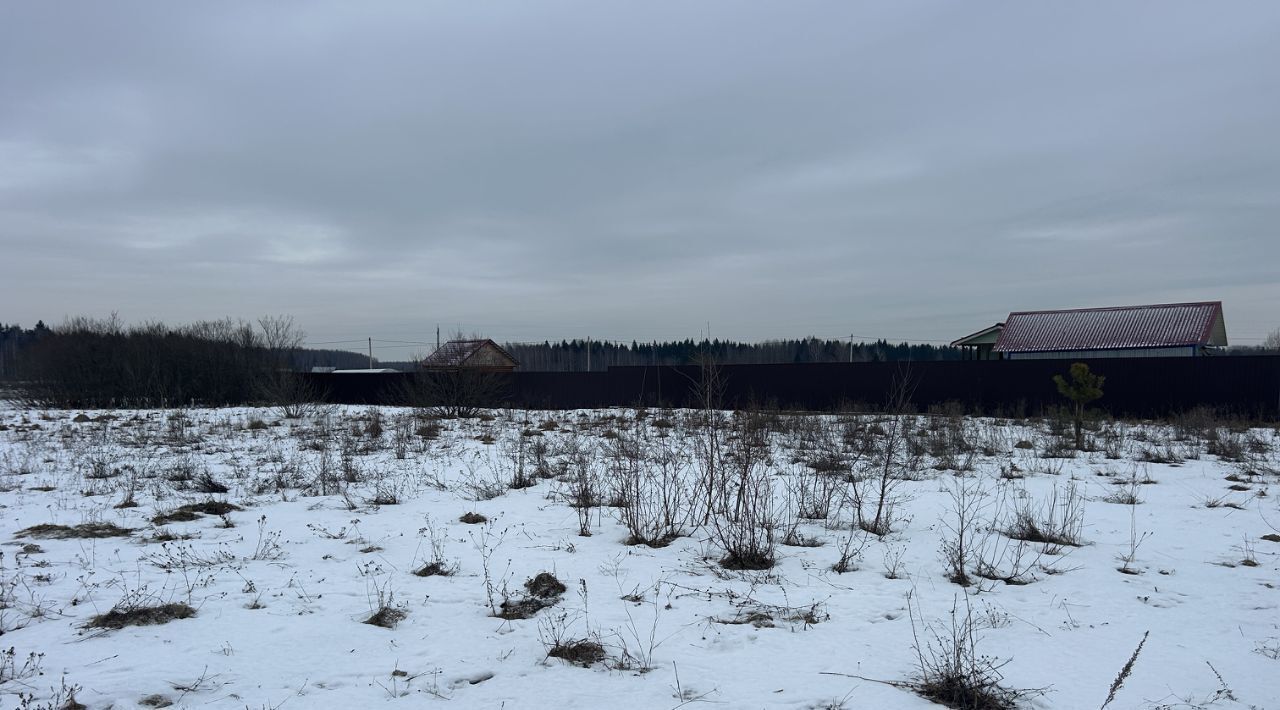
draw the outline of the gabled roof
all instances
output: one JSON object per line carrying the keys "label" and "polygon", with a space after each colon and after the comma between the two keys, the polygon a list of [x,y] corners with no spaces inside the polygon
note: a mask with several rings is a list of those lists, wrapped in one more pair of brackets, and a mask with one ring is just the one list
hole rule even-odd
{"label": "gabled roof", "polygon": [[392,368],[373,368],[351,369],[331,369],[329,370],[334,374],[376,374],[395,373],[400,371]]}
{"label": "gabled roof", "polygon": [[1221,301],[1063,310],[1014,312],[1010,314],[994,348],[995,352],[1036,352],[1220,345],[1227,345]]}
{"label": "gabled roof", "polygon": [[[510,354],[490,339],[480,339],[478,340],[451,340],[443,344],[433,353],[422,361],[422,366],[429,369],[466,367],[471,359],[486,349],[491,349],[510,364],[503,363],[502,367],[514,367],[519,364]],[[481,367],[493,366],[493,363],[482,363]],[[479,363],[471,363],[472,367]]]}
{"label": "gabled roof", "polygon": [[958,339],[949,344],[953,347],[978,344],[987,344],[990,336],[994,333],[998,334],[1004,328],[1004,323],[997,323],[993,325]]}

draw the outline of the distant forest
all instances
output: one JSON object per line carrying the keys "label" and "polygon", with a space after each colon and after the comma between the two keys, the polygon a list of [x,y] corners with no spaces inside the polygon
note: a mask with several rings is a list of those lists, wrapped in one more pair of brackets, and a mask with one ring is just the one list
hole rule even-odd
{"label": "distant forest", "polygon": [[[503,343],[503,347],[519,361],[521,371],[603,371],[611,366],[634,365],[688,365],[708,356],[721,364],[780,364],[791,363],[955,360],[960,358],[960,349],[926,344],[890,343],[885,340],[855,343],[851,349],[848,341],[806,338],[752,343],[718,340],[622,343],[576,340],[536,343]],[[33,345],[55,333],[84,329],[84,320],[75,320],[71,323],[50,329],[41,321],[28,330],[16,325],[0,324],[0,379],[16,380],[35,363],[24,362],[40,352]],[[288,348],[286,358],[292,370],[308,371],[315,367],[332,367],[340,369],[362,369],[370,366],[367,354],[341,350],[299,348]],[[143,328],[153,336],[168,333],[171,338],[191,330],[191,325],[172,328],[154,324]],[[386,361],[375,358],[372,366],[409,371],[417,368],[415,361]]]}
{"label": "distant forest", "polygon": [[579,340],[540,343],[507,343],[502,346],[520,362],[521,371],[602,371],[611,366],[638,365],[685,365],[701,361],[705,356],[723,365],[898,361],[957,360],[962,356],[958,348],[925,344],[892,344],[882,340],[870,343],[856,343],[851,347],[848,341],[806,338],[791,340],[773,340],[757,343],[715,340],[639,343],[634,341],[630,344]]}
{"label": "distant forest", "polygon": [[[56,334],[66,335],[85,330],[85,320],[78,319],[69,324],[50,329],[40,320],[33,328],[25,329],[16,324],[0,324],[0,380],[15,380],[35,372],[38,364],[31,361],[42,354],[36,346]],[[314,367],[335,367],[341,369],[356,369],[369,367],[368,355],[340,350],[299,348],[285,348],[284,358],[291,370],[308,371]],[[149,335],[159,335],[170,343],[185,336],[193,330],[200,330],[204,324],[195,324],[191,326],[168,328],[162,325],[145,327]],[[130,334],[135,339],[141,336],[142,328],[134,328]],[[381,364],[375,359],[375,367],[389,367]]]}
{"label": "distant forest", "polygon": [[22,354],[25,350],[50,332],[43,321],[39,321],[34,328],[24,329],[16,324],[11,325],[0,323],[0,380],[12,380],[18,378],[19,366],[23,359]]}
{"label": "distant forest", "polygon": [[[885,340],[855,343],[851,348],[848,341],[811,338],[746,343],[720,340],[621,343],[578,340],[508,343],[501,345],[518,360],[522,371],[603,371],[612,366],[645,365],[688,365],[708,356],[720,365],[955,360],[961,359],[961,349],[927,344],[891,343]],[[152,341],[151,348],[195,334],[199,339],[238,340],[250,347],[257,345],[242,332],[249,324],[223,321],[170,328],[157,323],[127,329],[117,324],[76,319],[50,329],[41,321],[31,328],[0,323],[0,380],[16,380],[39,370],[41,363],[34,362],[41,354],[40,342],[64,339],[90,331],[101,338],[108,330],[132,337],[121,340],[136,340],[144,334]],[[358,370],[371,366],[367,354],[341,350],[283,347],[276,350],[289,369],[306,372],[317,366]],[[373,358],[373,367],[413,371],[417,366],[416,361],[390,361]],[[1261,347],[1237,346],[1224,351],[1229,355],[1261,354],[1269,351]],[[47,360],[51,351],[45,348]]]}

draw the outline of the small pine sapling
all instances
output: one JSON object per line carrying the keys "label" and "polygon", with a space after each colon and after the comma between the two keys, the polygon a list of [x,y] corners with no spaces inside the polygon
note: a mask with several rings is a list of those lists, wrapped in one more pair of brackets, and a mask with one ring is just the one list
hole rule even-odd
{"label": "small pine sapling", "polygon": [[1102,397],[1105,377],[1092,373],[1086,363],[1076,362],[1070,366],[1070,382],[1061,375],[1055,375],[1053,379],[1060,394],[1073,402],[1073,420],[1076,450],[1084,450],[1083,433],[1083,417],[1086,405]]}

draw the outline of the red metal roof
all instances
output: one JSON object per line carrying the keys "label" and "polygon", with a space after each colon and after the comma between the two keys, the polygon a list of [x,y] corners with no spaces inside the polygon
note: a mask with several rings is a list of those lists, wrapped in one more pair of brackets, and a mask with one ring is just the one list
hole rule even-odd
{"label": "red metal roof", "polygon": [[515,366],[517,362],[512,356],[490,339],[478,340],[451,340],[443,344],[434,352],[422,361],[422,366],[428,368],[440,368],[461,367],[474,355],[487,346],[491,347],[511,362],[511,366]]}
{"label": "red metal roof", "polygon": [[[1046,311],[1015,312],[1010,314],[994,348],[996,352],[1032,352],[1174,347],[1209,344],[1222,317],[1221,301],[1208,302]],[[1225,345],[1225,332],[1219,328],[1221,342],[1212,343]]]}

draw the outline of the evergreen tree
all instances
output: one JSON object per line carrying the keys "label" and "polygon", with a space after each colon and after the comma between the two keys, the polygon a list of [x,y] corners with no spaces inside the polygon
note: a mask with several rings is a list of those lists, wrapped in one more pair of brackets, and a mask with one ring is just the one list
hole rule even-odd
{"label": "evergreen tree", "polygon": [[1072,364],[1069,371],[1070,381],[1060,375],[1055,375],[1053,379],[1060,394],[1073,402],[1073,419],[1076,450],[1084,449],[1082,428],[1084,411],[1087,404],[1102,397],[1103,393],[1102,388],[1106,377],[1092,373],[1086,363],[1078,362]]}

